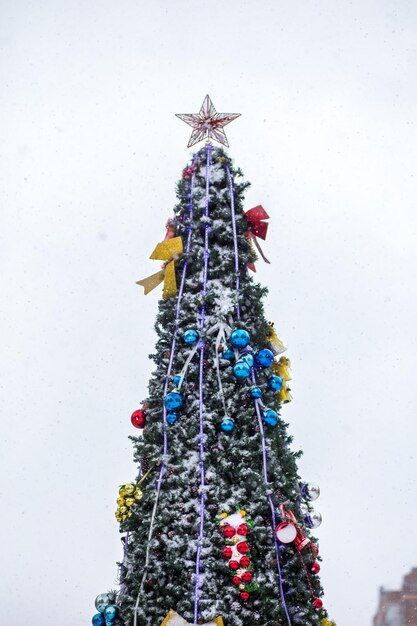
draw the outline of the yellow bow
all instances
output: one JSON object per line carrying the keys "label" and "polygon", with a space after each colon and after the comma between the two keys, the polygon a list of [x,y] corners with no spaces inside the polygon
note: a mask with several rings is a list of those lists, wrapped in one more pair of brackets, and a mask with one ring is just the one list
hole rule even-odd
{"label": "yellow bow", "polygon": [[281,356],[279,360],[274,362],[271,368],[275,374],[279,376],[284,382],[291,381],[291,374],[290,370],[291,364],[289,359],[285,356]]}
{"label": "yellow bow", "polygon": [[143,286],[145,296],[162,282],[164,282],[163,294],[163,298],[166,299],[176,294],[177,290],[174,260],[183,253],[182,238],[178,237],[171,238],[158,243],[149,259],[156,259],[165,261],[163,269],[156,273],[148,277],[137,282],[136,284]]}
{"label": "yellow bow", "polygon": [[283,381],[283,385],[279,393],[279,399],[281,403],[285,403],[290,402],[292,398],[288,384],[291,379],[290,365],[290,361],[286,356],[281,356],[279,360],[273,362],[271,369],[273,373],[280,377]]}
{"label": "yellow bow", "polygon": [[[175,623],[176,626],[191,626],[193,625],[182,618],[175,611],[171,610],[163,621],[160,626],[168,626]],[[218,617],[210,622],[201,626],[224,626],[223,618]]]}
{"label": "yellow bow", "polygon": [[278,354],[280,354],[286,350],[286,349],[283,343],[279,338],[275,330],[274,325],[273,323],[270,323],[267,337],[269,342],[271,345],[274,351]]}

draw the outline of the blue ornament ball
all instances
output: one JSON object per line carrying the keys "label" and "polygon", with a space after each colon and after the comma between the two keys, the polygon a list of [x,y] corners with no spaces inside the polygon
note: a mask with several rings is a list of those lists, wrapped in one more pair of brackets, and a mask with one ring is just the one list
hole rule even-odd
{"label": "blue ornament ball", "polygon": [[259,399],[262,395],[262,391],[260,387],[256,386],[252,386],[250,392],[251,397],[255,399]]}
{"label": "blue ornament ball", "polygon": [[183,404],[183,396],[177,392],[172,392],[168,394],[167,394],[164,400],[165,407],[170,411],[172,411],[176,409],[181,407]]}
{"label": "blue ornament ball", "polygon": [[252,354],[248,353],[247,353],[243,355],[242,355],[240,359],[241,360],[245,362],[251,367],[253,367],[254,363],[254,358]]}
{"label": "blue ornament ball", "polygon": [[177,374],[179,375],[174,376],[173,380],[173,384],[176,386],[179,386],[181,382],[181,375]]}
{"label": "blue ornament ball", "polygon": [[102,593],[97,596],[95,600],[95,606],[97,610],[101,613],[105,613],[104,612],[107,606],[111,605],[114,601],[115,599],[113,594],[109,593]]}
{"label": "blue ornament ball", "polygon": [[268,349],[261,349],[256,353],[255,358],[255,362],[257,366],[265,368],[270,367],[272,364],[274,359],[274,355],[272,351]]}
{"label": "blue ornament ball", "polygon": [[282,389],[283,383],[282,379],[278,376],[274,375],[268,379],[268,385],[271,389],[275,391],[279,391]]}
{"label": "blue ornament ball", "polygon": [[235,358],[235,354],[233,350],[229,348],[226,348],[222,353],[222,358],[226,359],[227,360],[234,360]]}
{"label": "blue ornament ball", "polygon": [[237,379],[243,379],[247,378],[250,374],[251,370],[250,366],[245,362],[241,360],[238,360],[233,367],[233,373]]}
{"label": "blue ornament ball", "polygon": [[171,412],[170,412],[166,414],[166,419],[169,424],[174,424],[177,420],[178,418],[176,414]]}
{"label": "blue ornament ball", "polygon": [[192,345],[196,344],[200,336],[198,330],[194,328],[190,328],[185,330],[182,336],[184,341],[187,345]]}
{"label": "blue ornament ball", "polygon": [[112,623],[116,619],[118,612],[117,606],[111,605],[105,609],[104,615],[106,623],[107,624],[108,622]]}
{"label": "blue ornament ball", "polygon": [[249,344],[250,340],[250,335],[246,330],[242,329],[236,329],[232,331],[229,339],[231,344],[235,347],[240,348],[244,348]]}
{"label": "blue ornament ball", "polygon": [[94,615],[92,619],[92,625],[95,626],[104,626],[105,624],[105,619],[102,613],[98,613]]}
{"label": "blue ornament ball", "polygon": [[235,424],[233,419],[231,418],[227,418],[227,417],[223,419],[222,420],[220,424],[221,429],[225,432],[231,432],[234,428]]}
{"label": "blue ornament ball", "polygon": [[263,421],[269,426],[275,426],[277,425],[279,416],[278,415],[275,411],[271,409],[267,409],[263,414]]}

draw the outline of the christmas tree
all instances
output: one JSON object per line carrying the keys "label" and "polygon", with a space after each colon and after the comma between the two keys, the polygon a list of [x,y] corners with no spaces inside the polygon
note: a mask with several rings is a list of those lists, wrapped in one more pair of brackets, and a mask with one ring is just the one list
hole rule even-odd
{"label": "christmas tree", "polygon": [[266,261],[257,238],[265,239],[269,216],[260,205],[244,212],[244,194],[248,184],[223,148],[212,145],[211,139],[228,146],[223,127],[239,115],[217,113],[207,95],[199,114],[178,116],[194,128],[189,145],[208,139],[184,170],[177,187],[177,203],[164,240],[157,245],[150,258],[163,261],[163,269],[138,283],[148,292],[163,282],[163,294],[156,320],[157,344],[152,358],[156,364],[142,407],[132,414],[132,424],[140,429],[139,436],[132,437],[139,474],[134,480],[120,487],[116,517],[125,540],[119,590],[98,595],[94,626],[178,626],[189,624],[236,626],[319,626],[330,623],[322,603],[317,542],[310,531],[321,523],[321,516],[313,511],[310,502],[320,495],[317,486],[301,482],[296,465],[300,452],[293,451],[281,409],[290,399],[290,364],[272,323],[266,320],[262,302],[268,290],[254,281],[255,246]]}

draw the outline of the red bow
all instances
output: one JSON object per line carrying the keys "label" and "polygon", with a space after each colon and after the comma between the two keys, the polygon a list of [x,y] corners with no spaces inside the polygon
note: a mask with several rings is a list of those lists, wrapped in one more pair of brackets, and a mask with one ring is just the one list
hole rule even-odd
{"label": "red bow", "polygon": [[194,164],[191,165],[186,167],[183,171],[182,175],[184,179],[191,179],[193,175],[197,168],[198,167]]}
{"label": "red bow", "polygon": [[166,234],[164,239],[166,240],[175,237],[175,230],[171,220],[169,218],[166,223]]}
{"label": "red bow", "polygon": [[288,521],[292,523],[295,527],[297,531],[297,535],[294,540],[294,544],[298,552],[301,552],[302,549],[311,543],[310,539],[305,536],[302,531],[297,520],[292,512],[286,510],[282,503],[279,508],[281,513],[281,516]]}
{"label": "red bow", "polygon": [[[261,205],[257,205],[257,206],[245,212],[244,214],[248,221],[249,227],[245,234],[249,241],[253,241],[262,258],[267,263],[271,263],[265,256],[257,239],[259,237],[264,240],[266,239],[267,232],[269,224],[262,220],[269,219],[269,216]],[[247,267],[256,273],[256,269],[254,263],[249,263]]]}

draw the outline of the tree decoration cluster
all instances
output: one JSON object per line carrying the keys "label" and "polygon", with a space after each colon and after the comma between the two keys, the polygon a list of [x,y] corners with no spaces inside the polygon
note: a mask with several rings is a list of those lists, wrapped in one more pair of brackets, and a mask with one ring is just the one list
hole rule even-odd
{"label": "tree decoration cluster", "polygon": [[127,520],[132,514],[132,510],[135,505],[143,499],[143,492],[137,484],[132,483],[128,483],[119,487],[119,495],[117,499],[117,509],[115,513],[116,520],[121,523]]}
{"label": "tree decoration cluster", "polygon": [[248,534],[254,524],[252,519],[247,515],[246,510],[239,507],[235,513],[228,515],[228,512],[223,512],[216,518],[221,529],[224,539],[226,545],[223,549],[223,556],[226,560],[228,571],[231,578],[231,583],[239,589],[239,598],[245,602],[249,600],[250,594],[258,589],[258,586],[254,580],[254,571],[248,538]]}
{"label": "tree decoration cluster", "polygon": [[92,621],[93,626],[115,626],[115,623],[118,616],[118,608],[115,604],[116,598],[116,594],[113,592],[106,592],[98,595],[95,601],[95,606],[98,612],[93,616]]}
{"label": "tree decoration cluster", "polygon": [[[267,290],[252,279],[258,255],[269,263],[258,241],[266,239],[269,215],[261,205],[245,210],[244,197],[248,184],[223,148],[207,143],[193,155],[179,177],[174,215],[166,222],[165,238],[156,245],[150,258],[162,261],[162,269],[139,282],[148,294],[163,282],[155,326],[157,341],[151,358],[155,364],[144,403],[130,417],[138,436],[132,437],[135,461],[139,464],[138,479],[120,487],[116,513],[124,543],[119,592],[101,603],[93,626],[186,626],[198,624],[209,626],[333,626],[323,605],[317,540],[312,534],[322,517],[310,507],[320,490],[313,484],[301,481],[296,464],[301,453],[294,449],[282,412],[283,405],[290,401],[291,365],[273,324],[266,320],[263,302]],[[206,137],[228,145],[223,128],[238,114],[219,114],[207,96],[199,113],[178,116],[193,127],[190,145]],[[144,494],[141,486],[146,476],[149,480]]]}
{"label": "tree decoration cluster", "polygon": [[[250,384],[254,377],[254,370],[267,370],[272,369],[266,380],[266,385],[270,391],[279,394],[283,389],[284,381],[280,376],[272,372],[274,367],[285,375],[285,385],[289,378],[289,374],[281,362],[281,366],[274,360],[279,350],[285,349],[275,332],[273,336],[269,333],[266,338],[270,340],[268,346],[255,351],[250,344],[250,335],[245,329],[237,328],[230,333],[229,346],[224,349],[222,355],[224,359],[230,362],[233,374],[238,382],[247,384],[250,397],[257,400],[262,410],[263,422],[268,426],[275,427],[278,422],[279,416],[278,412],[264,404],[261,399],[263,393],[262,386]],[[226,432],[233,431],[234,423],[229,416],[221,421],[221,428]]]}

